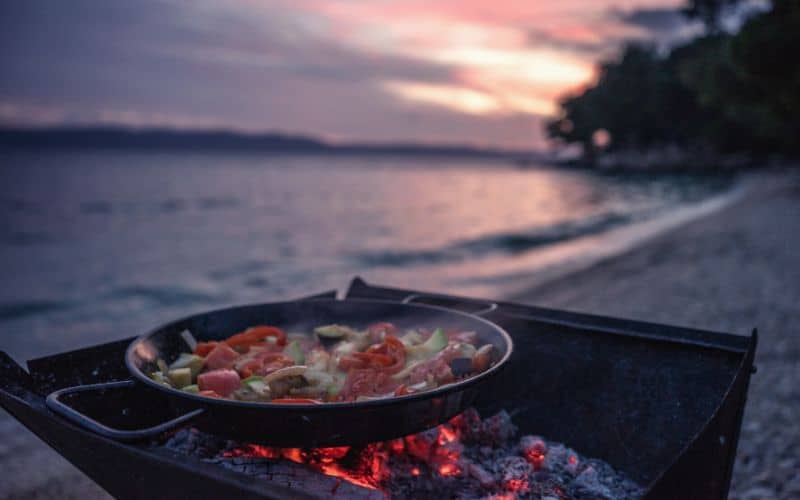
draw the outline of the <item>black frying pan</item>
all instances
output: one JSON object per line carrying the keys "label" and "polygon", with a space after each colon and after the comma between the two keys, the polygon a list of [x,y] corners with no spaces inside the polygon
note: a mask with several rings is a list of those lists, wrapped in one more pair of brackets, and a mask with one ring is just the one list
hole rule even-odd
{"label": "black frying pan", "polygon": [[[503,329],[477,316],[434,306],[373,300],[347,300],[317,299],[236,307],[199,314],[167,324],[133,341],[126,352],[125,361],[133,380],[73,387],[55,391],[46,398],[50,409],[84,427],[116,440],[135,440],[148,438],[188,422],[202,430],[233,439],[285,447],[312,447],[348,445],[386,440],[414,433],[441,424],[470,406],[487,380],[499,370],[509,357],[513,347],[511,339]],[[160,358],[170,363],[182,352],[190,351],[184,332],[189,331],[197,341],[222,340],[253,325],[266,324],[278,326],[288,331],[309,331],[316,326],[335,323],[361,328],[380,321],[392,322],[399,328],[455,328],[477,332],[479,345],[489,343],[495,347],[496,363],[483,373],[430,391],[382,400],[345,403],[303,404],[275,404],[207,398],[164,386],[151,380],[147,375],[157,369],[156,360]],[[92,419],[68,404],[72,394],[88,391],[117,391],[136,386],[164,394],[175,415],[181,416],[146,429],[128,430],[114,429]]]}

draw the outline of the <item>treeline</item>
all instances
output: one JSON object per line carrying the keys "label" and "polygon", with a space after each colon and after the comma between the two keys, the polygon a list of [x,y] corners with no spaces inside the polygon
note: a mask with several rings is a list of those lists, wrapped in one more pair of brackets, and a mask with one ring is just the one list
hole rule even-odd
{"label": "treeline", "polygon": [[547,124],[547,133],[551,137],[569,144],[581,144],[586,159],[592,160],[599,151],[641,151],[676,146],[688,151],[702,151],[717,154],[738,153],[800,155],[800,0],[773,0],[770,9],[748,19],[736,33],[728,33],[720,28],[720,11],[734,1],[726,0],[691,0],[685,12],[704,21],[706,34],[665,54],[660,54],[652,47],[633,45],[626,47],[619,59],[601,64],[596,84],[578,94],[567,96],[560,101],[561,115]]}

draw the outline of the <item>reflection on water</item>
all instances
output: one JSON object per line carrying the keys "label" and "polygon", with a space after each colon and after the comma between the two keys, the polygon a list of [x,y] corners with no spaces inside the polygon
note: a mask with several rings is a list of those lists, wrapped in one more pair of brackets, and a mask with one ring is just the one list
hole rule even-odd
{"label": "reflection on water", "polygon": [[725,188],[729,179],[668,176],[603,176],[582,172],[542,168],[521,170],[500,162],[377,158],[269,157],[249,155],[132,154],[96,153],[5,154],[0,160],[0,215],[0,264],[4,285],[0,290],[0,323],[3,347],[20,357],[138,333],[166,319],[211,307],[292,297],[329,288],[343,288],[352,275],[403,286],[490,296],[502,287],[503,277],[523,272],[538,262],[559,260],[553,246],[595,239],[622,225],[651,218]]}

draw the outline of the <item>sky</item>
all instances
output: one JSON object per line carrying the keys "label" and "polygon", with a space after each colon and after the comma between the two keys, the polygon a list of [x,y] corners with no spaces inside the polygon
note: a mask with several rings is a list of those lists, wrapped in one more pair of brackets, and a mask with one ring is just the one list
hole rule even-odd
{"label": "sky", "polygon": [[666,45],[697,34],[698,25],[686,21],[676,12],[683,0],[525,0],[521,1],[431,0],[283,0],[265,1],[243,0],[72,0],[30,1],[0,3],[0,124],[17,126],[108,123],[128,125],[226,129],[312,134],[330,141],[453,143],[526,149],[546,147],[541,123],[558,112],[558,97],[592,83],[597,61],[613,56],[622,44],[635,39]]}

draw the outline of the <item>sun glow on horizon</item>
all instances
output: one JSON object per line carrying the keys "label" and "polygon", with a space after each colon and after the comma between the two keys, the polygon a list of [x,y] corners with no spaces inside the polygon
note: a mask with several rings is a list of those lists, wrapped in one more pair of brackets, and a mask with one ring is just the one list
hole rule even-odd
{"label": "sun glow on horizon", "polygon": [[501,103],[491,95],[468,88],[451,85],[440,85],[406,81],[387,81],[382,85],[389,93],[406,100],[435,105],[443,107],[460,112],[480,115],[494,113],[502,110]]}
{"label": "sun glow on horizon", "polygon": [[[369,16],[360,11],[361,16],[338,19],[352,28],[343,32],[341,41],[358,50],[380,57],[400,57],[442,68],[450,74],[448,81],[420,78],[381,78],[377,83],[382,90],[407,102],[435,106],[470,115],[513,114],[533,114],[551,116],[557,112],[556,98],[567,90],[586,84],[594,75],[594,62],[569,51],[532,44],[524,30],[513,27],[421,16],[413,12],[393,18],[391,23],[380,25],[376,12]],[[343,16],[343,10],[335,10],[333,16]]]}

